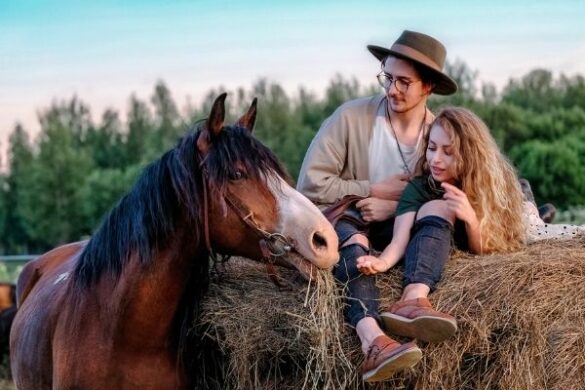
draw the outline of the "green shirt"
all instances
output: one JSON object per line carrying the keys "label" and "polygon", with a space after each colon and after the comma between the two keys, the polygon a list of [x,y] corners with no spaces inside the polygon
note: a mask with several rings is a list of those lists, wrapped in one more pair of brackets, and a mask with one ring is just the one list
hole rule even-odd
{"label": "green shirt", "polygon": [[[442,199],[445,191],[442,188],[439,183],[427,175],[415,177],[411,180],[404,190],[397,205],[396,216],[412,211],[417,212],[426,203],[432,200]],[[455,246],[462,250],[469,250],[465,225],[461,220],[457,219],[454,226],[454,235],[453,237]],[[433,187],[430,186],[432,180]],[[416,223],[414,228],[416,231]]]}
{"label": "green shirt", "polygon": [[[397,205],[396,216],[412,211],[417,212],[422,205],[432,200],[441,199],[444,193],[444,191],[438,182],[435,181],[427,175],[423,176],[418,176],[413,178],[408,184],[404,190]],[[430,182],[432,179],[435,185],[435,189],[432,188]]]}

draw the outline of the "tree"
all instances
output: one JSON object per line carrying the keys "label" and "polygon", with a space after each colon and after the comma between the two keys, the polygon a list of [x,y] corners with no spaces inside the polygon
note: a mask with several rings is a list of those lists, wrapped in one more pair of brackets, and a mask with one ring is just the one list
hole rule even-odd
{"label": "tree", "polygon": [[502,101],[535,112],[544,112],[560,105],[561,97],[559,91],[554,82],[552,74],[550,71],[542,69],[536,69],[524,76],[519,80],[510,80],[503,93]]}
{"label": "tree", "polygon": [[139,100],[133,95],[130,99],[130,106],[127,117],[127,134],[125,146],[126,166],[137,164],[146,162],[148,150],[148,140],[154,138],[154,124],[148,106],[143,102]]}
{"label": "tree", "polygon": [[29,176],[31,165],[33,161],[33,153],[28,134],[20,124],[17,124],[9,138],[9,149],[8,153],[9,163],[9,174],[3,181],[3,206],[4,212],[2,224],[5,227],[2,235],[2,244],[7,252],[16,253],[26,253],[33,244],[30,235],[32,227],[23,216],[32,211],[27,209],[30,205],[25,201],[31,197],[31,177]]}
{"label": "tree", "polygon": [[155,86],[154,92],[151,98],[151,102],[154,108],[154,130],[149,141],[148,156],[149,160],[156,158],[163,152],[174,146],[179,138],[183,135],[183,128],[185,127],[180,117],[176,104],[173,99],[170,91],[166,85],[160,80]]}
{"label": "tree", "polygon": [[103,113],[101,126],[95,127],[89,127],[86,134],[83,144],[88,153],[91,157],[96,167],[105,169],[110,168],[121,168],[127,163],[126,148],[124,144],[118,112],[108,109]]}
{"label": "tree", "polygon": [[538,203],[552,202],[560,208],[565,209],[572,205],[585,204],[585,142],[581,139],[577,139],[573,137],[566,137],[553,142],[545,142],[538,140],[525,142],[511,149],[510,154],[511,159],[515,162],[521,176],[527,178],[530,182]]}
{"label": "tree", "polygon": [[[39,138],[39,150],[37,158],[33,160],[26,174],[31,178],[27,190],[27,197],[23,199],[23,218],[27,224],[29,237],[34,240],[45,249],[60,244],[76,240],[81,236],[80,229],[82,225],[81,200],[78,196],[79,189],[93,167],[93,161],[84,148],[78,148],[78,128],[69,125],[83,121],[83,113],[77,111],[73,112],[68,108],[72,105],[54,105],[39,118],[42,126]],[[82,117],[75,117],[80,113]]]}
{"label": "tree", "polygon": [[429,102],[429,108],[434,111],[441,107],[449,105],[460,106],[464,106],[472,109],[476,102],[478,93],[477,80],[478,72],[471,69],[463,62],[458,60],[452,63],[447,61],[445,65],[445,73],[449,75],[456,83],[458,87],[457,93],[452,95],[445,96],[439,95],[431,95]]}
{"label": "tree", "polygon": [[78,192],[78,196],[80,201],[82,224],[79,229],[81,234],[86,235],[90,235],[98,225],[100,221],[131,188],[142,168],[142,165],[134,165],[124,170],[118,169],[107,169],[93,170],[85,179]]}
{"label": "tree", "polygon": [[324,111],[327,116],[331,115],[335,109],[337,109],[340,105],[349,100],[354,99],[361,95],[360,85],[355,77],[347,80],[340,74],[336,74],[325,91],[325,100],[323,103]]}

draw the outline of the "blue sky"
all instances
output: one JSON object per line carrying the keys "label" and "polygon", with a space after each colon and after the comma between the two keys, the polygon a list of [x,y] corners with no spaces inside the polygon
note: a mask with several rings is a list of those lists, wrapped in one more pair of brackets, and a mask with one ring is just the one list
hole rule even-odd
{"label": "blue sky", "polygon": [[21,121],[30,132],[38,130],[36,111],[48,107],[53,99],[68,99],[75,94],[90,105],[94,119],[98,120],[105,108],[112,107],[125,113],[128,98],[133,93],[143,99],[148,99],[156,81],[162,79],[167,83],[180,107],[184,107],[188,96],[195,103],[210,89],[221,85],[231,91],[239,87],[249,88],[259,77],[266,77],[279,83],[293,94],[300,84],[317,93],[321,93],[335,73],[356,77],[363,83],[372,83],[379,66],[365,48],[366,44],[390,45],[405,28],[432,34],[446,44],[450,60],[460,59],[479,72],[479,78],[502,87],[510,77],[520,77],[536,66],[571,75],[585,72],[585,1],[577,0],[441,1],[389,1],[363,0],[311,1],[305,0],[283,1],[204,1],[120,0],[82,1],[0,0],[0,141],[4,147],[16,121]]}

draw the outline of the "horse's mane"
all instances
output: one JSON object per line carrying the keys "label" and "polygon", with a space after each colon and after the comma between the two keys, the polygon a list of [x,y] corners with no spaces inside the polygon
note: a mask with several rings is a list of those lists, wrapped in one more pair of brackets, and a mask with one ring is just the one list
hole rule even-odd
{"label": "horse's mane", "polygon": [[206,167],[209,186],[222,192],[230,179],[234,177],[236,166],[244,167],[249,177],[257,179],[273,173],[289,178],[273,153],[253,137],[247,129],[235,126],[224,127],[218,135],[213,136],[212,144],[203,164],[197,148],[197,140],[201,133],[200,128],[180,139],[176,147],[167,152],[160,158],[146,167],[129,193],[125,195],[104,219],[81,253],[74,271],[76,284],[80,287],[88,287],[106,273],[117,279],[133,256],[143,265],[152,264],[160,250],[164,249],[180,227],[180,219],[187,218],[188,227],[198,246],[202,245],[202,165]]}

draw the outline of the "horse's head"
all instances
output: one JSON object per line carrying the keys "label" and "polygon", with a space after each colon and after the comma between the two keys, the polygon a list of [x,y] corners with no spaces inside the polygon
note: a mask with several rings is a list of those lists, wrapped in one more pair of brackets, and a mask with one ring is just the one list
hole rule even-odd
{"label": "horse's head", "polygon": [[[251,135],[256,115],[256,98],[246,113],[232,126],[224,126],[226,94],[222,94],[215,100],[208,119],[201,129],[197,141],[197,147],[201,157],[204,174],[207,207],[206,238],[209,246],[221,253],[236,254],[259,260],[282,255],[290,250],[299,254],[307,261],[320,268],[329,268],[338,261],[338,239],[331,225],[311,202],[295,190],[283,179],[286,175],[272,152]],[[301,263],[292,262],[298,268],[303,268]]]}

